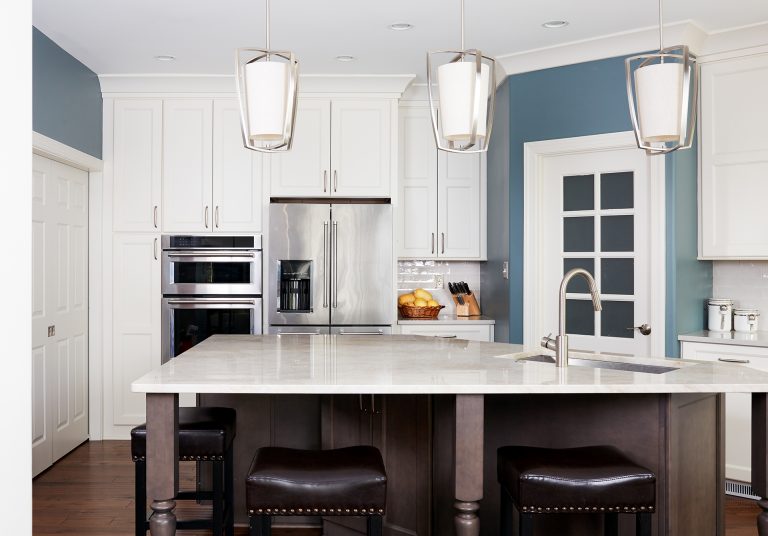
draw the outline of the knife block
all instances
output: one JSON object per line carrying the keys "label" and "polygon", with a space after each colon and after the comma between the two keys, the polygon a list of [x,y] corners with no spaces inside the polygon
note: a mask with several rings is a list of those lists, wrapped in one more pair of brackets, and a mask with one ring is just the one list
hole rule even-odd
{"label": "knife block", "polygon": [[460,305],[456,296],[454,295],[451,297],[456,305],[456,312],[457,316],[467,317],[470,316],[480,316],[481,314],[480,308],[474,294],[464,294],[463,297],[465,303],[464,305]]}

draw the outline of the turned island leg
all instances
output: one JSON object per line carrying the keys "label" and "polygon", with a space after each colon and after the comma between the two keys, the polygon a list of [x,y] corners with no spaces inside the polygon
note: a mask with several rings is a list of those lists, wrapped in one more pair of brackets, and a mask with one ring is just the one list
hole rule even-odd
{"label": "turned island leg", "polygon": [[758,536],[768,536],[768,404],[768,393],[752,393],[752,442],[751,446],[752,454],[751,464],[752,484],[753,492],[761,497],[757,504],[764,510],[758,516],[757,520]]}
{"label": "turned island leg", "polygon": [[147,496],[152,499],[151,508],[153,512],[150,518],[150,536],[172,536],[176,535],[175,497],[178,490],[178,394],[159,394],[151,393],[146,395],[147,423],[146,467],[147,477]]}
{"label": "turned island leg", "polygon": [[455,500],[455,530],[457,536],[480,536],[480,520],[478,516],[479,502],[483,496],[483,447],[484,425],[484,395],[456,395],[455,408]]}

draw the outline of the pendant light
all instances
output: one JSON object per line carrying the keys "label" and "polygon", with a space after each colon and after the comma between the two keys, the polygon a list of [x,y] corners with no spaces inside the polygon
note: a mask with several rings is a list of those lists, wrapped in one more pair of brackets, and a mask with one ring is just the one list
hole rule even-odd
{"label": "pendant light", "polygon": [[[496,85],[495,60],[476,49],[465,49],[464,36],[464,0],[461,0],[461,49],[427,52],[427,83],[433,129],[438,149],[456,153],[479,153],[487,151],[492,129]],[[435,72],[433,64],[440,63],[441,58],[444,62],[436,68],[439,97],[439,110],[436,110],[433,83]]]}
{"label": "pendant light", "polygon": [[236,78],[241,117],[242,134],[245,147],[252,150],[263,152],[275,152],[286,151],[291,148],[296,114],[298,79],[298,62],[291,51],[274,51],[270,49],[270,0],[266,0],[266,48],[239,48],[236,52]]}
{"label": "pendant light", "polygon": [[698,70],[695,56],[691,54],[687,46],[679,45],[663,48],[663,13],[662,0],[659,0],[659,53],[636,55],[625,60],[627,93],[631,118],[638,146],[650,155],[665,154],[680,149],[687,149],[692,145],[696,115],[698,88]]}

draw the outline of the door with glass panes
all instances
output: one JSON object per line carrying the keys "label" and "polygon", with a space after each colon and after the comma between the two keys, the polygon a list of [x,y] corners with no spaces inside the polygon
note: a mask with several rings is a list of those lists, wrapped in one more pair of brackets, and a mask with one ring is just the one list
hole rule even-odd
{"label": "door with glass panes", "polygon": [[[664,240],[664,236],[652,236],[650,212],[650,159],[643,151],[633,148],[547,156],[542,162],[542,199],[540,260],[543,334],[557,333],[559,286],[564,274],[576,267],[586,268],[594,277],[601,293],[602,311],[594,312],[586,280],[580,277],[574,278],[567,289],[566,326],[571,350],[645,356],[652,355],[654,331],[651,322],[651,307],[655,292],[651,287],[651,270],[664,268],[652,265],[651,240]],[[650,333],[638,328],[643,325],[651,327]],[[662,290],[655,295],[664,298]]]}

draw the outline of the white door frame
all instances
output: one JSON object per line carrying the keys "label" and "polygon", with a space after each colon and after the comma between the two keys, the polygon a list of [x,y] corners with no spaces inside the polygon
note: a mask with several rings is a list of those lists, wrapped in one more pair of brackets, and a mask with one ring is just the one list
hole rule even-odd
{"label": "white door frame", "polygon": [[[636,148],[636,140],[633,131],[524,143],[524,260],[523,325],[524,345],[529,348],[537,348],[539,339],[544,335],[541,303],[543,292],[539,268],[542,264],[542,253],[546,245],[542,236],[542,226],[541,215],[546,202],[543,193],[543,178],[544,158],[549,157],[603,151]],[[665,356],[665,317],[666,273],[665,240],[650,240],[650,286],[653,290],[650,300],[650,323],[653,328],[651,354],[656,357]],[[650,191],[649,197],[651,237],[665,236],[665,157],[649,157],[650,161],[649,170]]]}
{"label": "white door frame", "polygon": [[[102,206],[102,177],[103,161],[99,159],[39,133],[33,131],[32,153],[36,154],[88,172],[88,349],[88,382],[89,440],[100,440],[102,436],[102,360],[99,354],[102,348],[102,313],[101,308],[103,291],[102,286],[101,270],[102,248],[101,244],[102,226],[101,222]],[[95,354],[98,358],[92,359]],[[93,352],[98,348],[98,353]]]}

